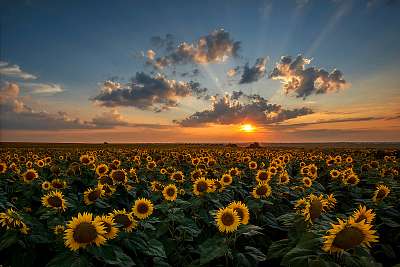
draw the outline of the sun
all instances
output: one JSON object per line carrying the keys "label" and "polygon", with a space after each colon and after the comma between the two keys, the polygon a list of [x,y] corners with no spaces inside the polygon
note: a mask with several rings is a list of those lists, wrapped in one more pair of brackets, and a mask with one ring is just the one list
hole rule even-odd
{"label": "sun", "polygon": [[240,126],[240,131],[248,133],[253,132],[255,131],[255,127],[253,125],[249,124],[244,124]]}

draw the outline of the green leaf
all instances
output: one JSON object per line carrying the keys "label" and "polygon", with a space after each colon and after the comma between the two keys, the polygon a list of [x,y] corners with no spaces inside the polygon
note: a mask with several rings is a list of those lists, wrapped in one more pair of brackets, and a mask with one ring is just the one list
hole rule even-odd
{"label": "green leaf", "polygon": [[147,255],[152,256],[165,258],[166,256],[163,243],[162,243],[156,239],[150,239],[152,240],[148,241],[148,245],[146,250],[143,252]]}
{"label": "green leaf", "polygon": [[0,245],[0,251],[5,249],[11,246],[19,240],[18,235],[16,232],[11,231],[7,231],[1,238]]}
{"label": "green leaf", "polygon": [[245,246],[246,254],[247,255],[248,255],[252,258],[257,262],[265,261],[266,260],[266,256],[261,251],[254,247],[250,246]]}
{"label": "green leaf", "polygon": [[249,224],[250,225],[244,225],[240,227],[239,228],[237,232],[238,236],[242,235],[249,236],[262,235],[264,234],[262,232],[263,228],[258,226]]}
{"label": "green leaf", "polygon": [[296,266],[304,266],[308,261],[308,257],[315,254],[313,250],[296,247],[292,249],[282,258],[282,260],[281,264],[285,266],[294,266],[293,263],[296,262]]}
{"label": "green leaf", "polygon": [[200,245],[199,244],[200,258],[200,264],[203,265],[208,263],[217,258],[224,256],[228,251],[228,247],[226,243],[225,244],[225,239],[219,236],[215,236],[215,237],[210,238],[205,241]]}
{"label": "green leaf", "polygon": [[289,245],[290,242],[289,239],[284,239],[272,243],[268,250],[267,257],[267,259],[279,258],[284,256],[291,248]]}

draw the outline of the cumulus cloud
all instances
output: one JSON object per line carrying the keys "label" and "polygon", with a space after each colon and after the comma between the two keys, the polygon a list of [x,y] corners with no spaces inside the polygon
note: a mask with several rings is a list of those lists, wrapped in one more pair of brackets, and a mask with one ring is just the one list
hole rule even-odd
{"label": "cumulus cloud", "polygon": [[217,63],[224,62],[230,57],[237,57],[240,46],[240,42],[233,40],[230,36],[230,34],[223,29],[219,29],[214,31],[206,36],[202,36],[200,39],[193,43],[188,43],[184,42],[180,44],[169,53],[167,55],[156,58],[152,63],[155,68],[160,69],[170,65],[174,65],[194,63],[198,64]]}
{"label": "cumulus cloud", "polygon": [[112,109],[109,111],[104,112],[97,116],[92,119],[92,124],[96,125],[96,127],[101,128],[108,128],[118,126],[128,126],[129,124],[123,117],[119,112],[119,111],[115,109]]}
{"label": "cumulus cloud", "polygon": [[49,113],[45,111],[36,111],[24,103],[20,96],[20,87],[15,83],[5,83],[0,89],[0,111],[1,109],[0,123],[2,129],[28,129],[37,130],[60,129],[68,129],[87,128],[92,126],[78,119],[72,119],[64,112],[59,112],[55,114]]}
{"label": "cumulus cloud", "polygon": [[305,68],[306,65],[310,64],[311,60],[306,58],[299,54],[294,60],[289,56],[285,56],[281,57],[280,61],[272,71],[269,76],[271,79],[280,80],[283,84],[283,88],[286,94],[295,94],[297,97],[305,99],[312,94],[322,94],[339,91],[348,87],[350,85],[343,78],[342,72],[336,69],[329,73],[325,70],[312,67]]}
{"label": "cumulus cloud", "polygon": [[197,112],[180,121],[176,120],[174,122],[182,126],[189,127],[193,127],[211,123],[218,124],[238,124],[244,121],[248,121],[262,125],[266,125],[283,121],[289,119],[313,113],[312,109],[304,108],[288,110],[279,105],[270,103],[264,98],[258,95],[247,95],[240,91],[222,96],[217,95],[212,98],[212,105],[211,109]]}
{"label": "cumulus cloud", "polygon": [[149,61],[150,60],[154,60],[155,56],[156,56],[156,52],[152,51],[154,50],[149,49],[148,51],[147,49],[146,55]]}
{"label": "cumulus cloud", "polygon": [[12,65],[7,62],[1,61],[0,62],[0,75],[3,75],[8,77],[17,78],[25,80],[28,80],[37,79],[37,77],[35,75],[27,73],[20,68],[20,66],[16,65]]}
{"label": "cumulus cloud", "polygon": [[265,58],[258,58],[255,63],[252,67],[249,67],[248,63],[244,66],[243,73],[239,82],[239,84],[242,84],[255,82],[264,77],[266,73],[266,69],[267,59]]}
{"label": "cumulus cloud", "polygon": [[109,81],[106,81],[100,93],[92,99],[94,101],[105,107],[130,106],[145,110],[151,110],[158,112],[177,106],[180,98],[191,96],[201,97],[206,93],[207,89],[205,88],[201,88],[199,83],[193,82],[186,82],[167,79],[164,75],[158,74],[154,76],[150,76],[142,72],[140,72],[133,78],[131,83],[123,86],[121,84]]}
{"label": "cumulus cloud", "polygon": [[234,68],[230,68],[227,72],[227,76],[229,77],[233,77],[237,75],[240,69],[240,66],[238,66]]}

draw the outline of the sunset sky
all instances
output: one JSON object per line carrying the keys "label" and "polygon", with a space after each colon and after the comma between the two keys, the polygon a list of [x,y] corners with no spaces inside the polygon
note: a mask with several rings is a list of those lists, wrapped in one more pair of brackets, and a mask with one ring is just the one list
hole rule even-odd
{"label": "sunset sky", "polygon": [[314,142],[340,141],[400,141],[400,1],[388,0],[369,0],[207,1],[31,1],[3,1],[0,5],[0,141],[51,142]]}

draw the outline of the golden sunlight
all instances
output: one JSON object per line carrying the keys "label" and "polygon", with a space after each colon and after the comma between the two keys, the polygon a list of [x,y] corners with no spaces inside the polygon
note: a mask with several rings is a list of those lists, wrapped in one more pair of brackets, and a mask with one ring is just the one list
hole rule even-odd
{"label": "golden sunlight", "polygon": [[240,131],[245,132],[247,133],[254,132],[256,128],[252,125],[250,124],[244,124],[240,126]]}

